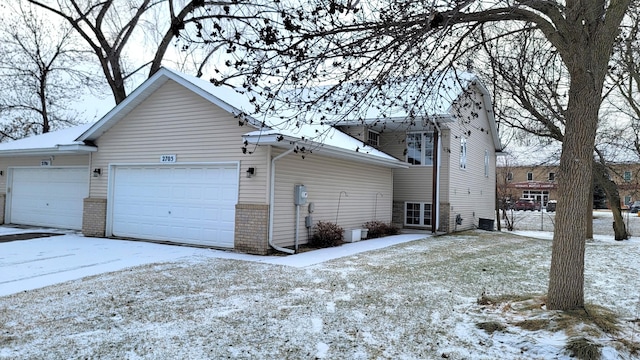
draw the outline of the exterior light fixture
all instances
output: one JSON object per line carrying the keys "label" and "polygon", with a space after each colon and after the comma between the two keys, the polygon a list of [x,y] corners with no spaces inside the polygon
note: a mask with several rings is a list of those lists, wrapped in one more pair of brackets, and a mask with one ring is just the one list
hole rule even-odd
{"label": "exterior light fixture", "polygon": [[253,177],[255,175],[256,171],[255,167],[249,167],[246,172],[247,179]]}
{"label": "exterior light fixture", "polygon": [[101,168],[95,168],[93,171],[93,177],[97,177],[101,176]]}

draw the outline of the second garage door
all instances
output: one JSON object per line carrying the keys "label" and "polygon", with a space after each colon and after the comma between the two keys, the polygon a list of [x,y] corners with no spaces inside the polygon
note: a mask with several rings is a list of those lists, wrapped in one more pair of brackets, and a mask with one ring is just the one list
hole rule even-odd
{"label": "second garage door", "polygon": [[9,188],[10,196],[7,219],[9,223],[16,224],[42,226],[80,230],[82,227],[83,199],[89,195],[89,168],[81,167],[57,168],[41,167],[39,168],[16,168],[11,170],[12,175]]}
{"label": "second garage door", "polygon": [[232,248],[234,244],[235,208],[238,197],[238,168],[236,164],[220,165],[158,166],[117,166],[113,168],[111,220],[113,236],[169,241],[217,247]]}

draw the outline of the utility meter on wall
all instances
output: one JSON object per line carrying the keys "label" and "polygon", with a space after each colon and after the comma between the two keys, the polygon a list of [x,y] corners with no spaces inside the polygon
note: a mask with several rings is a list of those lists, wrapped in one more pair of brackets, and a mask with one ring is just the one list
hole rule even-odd
{"label": "utility meter on wall", "polygon": [[304,185],[295,185],[294,188],[294,204],[297,205],[302,205],[307,203],[308,194]]}

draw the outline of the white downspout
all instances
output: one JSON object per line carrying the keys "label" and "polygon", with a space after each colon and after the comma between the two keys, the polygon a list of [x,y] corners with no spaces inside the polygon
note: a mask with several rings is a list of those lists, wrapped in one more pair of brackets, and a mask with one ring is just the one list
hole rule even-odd
{"label": "white downspout", "polygon": [[[436,230],[439,228],[440,210],[440,190],[441,164],[442,142],[442,132],[436,121],[429,119],[434,126],[437,132],[438,136],[437,142],[438,146],[437,152],[436,165],[437,169],[433,169],[436,171],[435,197],[434,195],[435,201],[435,217],[436,223],[431,227]],[[435,233],[437,231],[432,231]]]}
{"label": "white downspout", "polygon": [[278,251],[284,252],[290,254],[295,254],[295,250],[293,250],[275,245],[273,242],[273,225],[274,213],[275,191],[275,166],[276,161],[294,151],[295,147],[295,143],[292,147],[283,153],[275,157],[271,161],[270,177],[269,202],[269,212],[268,235],[268,244],[273,248]]}

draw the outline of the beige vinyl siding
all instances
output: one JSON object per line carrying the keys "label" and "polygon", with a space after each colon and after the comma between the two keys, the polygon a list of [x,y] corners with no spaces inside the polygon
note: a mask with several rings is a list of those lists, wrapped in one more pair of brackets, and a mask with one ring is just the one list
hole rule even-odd
{"label": "beige vinyl siding", "polygon": [[51,155],[9,157],[0,157],[0,168],[3,172],[3,176],[0,176],[0,189],[5,189],[2,191],[6,191],[8,170],[9,167],[40,167],[41,160],[48,159],[52,159],[51,163],[51,167],[82,166],[89,167],[90,155],[86,154],[87,155],[53,155],[53,160]]}
{"label": "beige vinyl siding", "polygon": [[[268,168],[267,170],[268,153],[265,147],[257,147],[249,146],[248,150],[251,154],[242,154],[242,134],[256,130],[248,126],[239,126],[238,120],[222,109],[172,81],[169,81],[100,137],[96,143],[99,149],[93,156],[92,168],[102,168],[103,176],[92,182],[91,197],[106,197],[109,164],[159,164],[160,155],[174,153],[177,157],[177,164],[191,162],[213,163],[240,161],[239,202],[268,204],[267,188]],[[246,177],[247,167],[256,167],[256,175],[250,179]]]}
{"label": "beige vinyl siding", "polygon": [[[304,159],[298,154],[293,153],[276,161],[276,185],[274,214],[274,242],[280,246],[293,246],[295,237],[295,225],[294,184],[304,184],[308,193],[307,205],[302,205],[300,211],[299,244],[307,243],[307,230],[305,226],[305,218],[308,214],[309,203],[314,203],[315,210],[312,214],[314,224],[320,221],[336,222],[346,230],[360,228],[366,221],[377,220],[390,223],[391,219],[393,174],[391,169],[372,165],[366,165],[338,159],[325,157],[316,154],[308,156]],[[342,191],[346,192],[346,196],[339,197]],[[340,205],[338,214],[338,203],[340,199]]]}
{"label": "beige vinyl siding", "polygon": [[[457,114],[458,121],[450,125],[450,156],[449,201],[451,206],[450,219],[450,229],[455,230],[468,229],[478,225],[478,218],[495,219],[495,150],[492,136],[490,132],[486,112],[479,108],[477,104],[483,104],[479,91],[475,95],[471,102],[474,106],[467,106],[462,102]],[[460,139],[464,136],[467,140],[467,154],[466,169],[460,169]],[[489,150],[489,176],[485,177],[485,150]],[[458,213],[463,219],[462,225],[455,225],[455,218]],[[480,115],[473,117],[472,112]]]}
{"label": "beige vinyl siding", "polygon": [[363,125],[360,125],[356,126],[340,126],[339,129],[343,132],[361,141],[366,142],[367,140],[367,133],[368,129]]}
{"label": "beige vinyl siding", "polygon": [[432,192],[433,194],[433,166],[411,166],[410,168],[404,169],[394,169],[394,197],[395,201],[425,202],[432,203],[433,199]]}
{"label": "beige vinyl siding", "polygon": [[406,131],[391,131],[385,130],[380,133],[380,144],[379,149],[396,158],[403,161],[406,161],[405,149],[406,147]]}

